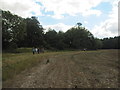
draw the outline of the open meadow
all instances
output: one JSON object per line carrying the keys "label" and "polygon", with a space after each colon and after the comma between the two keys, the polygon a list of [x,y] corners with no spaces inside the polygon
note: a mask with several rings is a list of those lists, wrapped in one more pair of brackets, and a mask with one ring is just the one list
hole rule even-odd
{"label": "open meadow", "polygon": [[0,52],[0,67],[2,67],[0,71],[2,71],[0,75],[2,83],[0,81],[0,85],[3,89],[16,88],[71,88],[69,89],[76,88],[120,88],[120,63],[118,58],[120,49],[120,34],[118,26],[118,22],[120,18],[117,17],[120,16],[120,0],[25,0],[1,0],[0,3],[0,31],[1,35],[0,36],[0,40],[2,52]]}
{"label": "open meadow", "polygon": [[33,55],[31,51],[22,53],[3,53],[2,60],[3,82],[3,88],[5,87],[9,87],[14,88],[12,87],[23,88],[71,88],[117,88],[118,86],[118,50],[113,49],[115,50],[107,50],[79,51],[71,51],[47,52]]}

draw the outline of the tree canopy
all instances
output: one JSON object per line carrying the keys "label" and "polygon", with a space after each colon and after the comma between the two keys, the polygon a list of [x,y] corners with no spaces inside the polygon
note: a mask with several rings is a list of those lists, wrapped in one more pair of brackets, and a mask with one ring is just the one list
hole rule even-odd
{"label": "tree canopy", "polygon": [[44,32],[44,28],[43,27],[37,19],[37,17],[34,17],[34,16],[30,18],[23,18],[8,11],[2,11],[2,39],[3,49],[13,49],[19,47],[44,47],[47,49],[57,50],[72,49],[82,49],[86,48],[90,50],[93,49],[114,49],[114,48],[116,49],[120,48],[118,44],[120,43],[120,36],[112,38],[107,38],[101,39],[95,38],[91,32],[84,27],[82,27],[82,23],[78,22],[75,26],[70,28],[70,29],[65,32],[59,31],[60,32],[56,32],[56,30],[49,28],[50,29],[46,32]]}

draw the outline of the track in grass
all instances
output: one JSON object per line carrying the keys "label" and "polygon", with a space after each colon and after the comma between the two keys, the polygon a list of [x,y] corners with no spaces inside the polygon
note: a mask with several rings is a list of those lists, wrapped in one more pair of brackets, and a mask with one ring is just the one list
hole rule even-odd
{"label": "track in grass", "polygon": [[31,69],[27,70],[24,71],[12,79],[7,81],[3,83],[3,87],[9,87],[28,88],[70,88],[76,88],[74,87],[81,88],[96,88],[100,87],[109,88],[117,88],[118,86],[117,80],[118,72],[117,65],[118,59],[118,55],[117,50],[101,50],[99,51],[78,51],[70,53],[69,52],[56,55],[53,56],[49,58],[49,62],[47,63],[46,64],[47,59],[42,61],[36,66]]}

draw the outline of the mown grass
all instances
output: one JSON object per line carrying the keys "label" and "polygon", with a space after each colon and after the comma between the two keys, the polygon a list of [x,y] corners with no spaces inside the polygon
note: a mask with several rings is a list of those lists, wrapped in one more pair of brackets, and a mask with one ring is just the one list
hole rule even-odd
{"label": "mown grass", "polygon": [[[17,49],[19,53],[3,53],[2,56],[2,72],[3,72],[2,76],[2,80],[5,81],[9,79],[14,77],[14,76],[18,74],[22,71],[26,69],[30,69],[31,67],[35,66],[41,62],[41,61],[46,60],[49,58],[54,57],[56,55],[64,56],[65,54],[70,55],[70,53],[75,53],[76,51],[71,51],[72,52],[68,51],[52,52],[47,52],[33,55],[31,51],[33,51],[29,48],[21,48]],[[99,51],[85,51],[85,54],[84,51],[77,51],[78,53],[80,52],[81,53],[80,56],[77,57],[83,60],[76,63],[81,63],[81,66],[83,63],[83,66],[85,62],[86,64],[90,62],[93,64],[100,62],[101,62],[100,58],[98,57],[90,57],[92,56],[96,56],[94,55],[100,54],[104,52],[105,53],[101,55],[106,55],[104,56],[103,57],[104,60],[104,57],[108,57],[110,56],[111,59],[113,57],[111,56],[115,57],[112,55],[113,54],[108,52],[113,50],[103,50]],[[108,53],[109,55],[107,55]],[[87,63],[86,62],[87,59]],[[103,63],[104,65],[104,62]]]}
{"label": "mown grass", "polygon": [[[76,55],[75,58],[77,60],[73,60],[77,63],[74,65],[78,65],[79,67],[79,71],[83,71],[84,74],[87,79],[86,82],[87,82],[93,87],[119,87],[117,86],[118,72],[118,65],[119,67],[118,61],[119,63],[118,58],[118,50],[100,50],[98,51],[88,51],[85,53],[81,53],[80,55]],[[82,60],[79,60],[80,59]]]}
{"label": "mown grass", "polygon": [[63,51],[59,52],[47,52],[38,54],[34,54],[33,56],[32,51],[30,48],[20,48],[15,51],[20,52],[18,53],[12,53],[14,52],[10,53],[6,53],[6,52],[2,54],[2,80],[5,81],[9,79],[14,77],[14,76],[18,74],[22,71],[26,69],[29,69],[34,66],[41,62],[43,60],[45,60],[51,57],[56,55],[61,54],[68,53]]}

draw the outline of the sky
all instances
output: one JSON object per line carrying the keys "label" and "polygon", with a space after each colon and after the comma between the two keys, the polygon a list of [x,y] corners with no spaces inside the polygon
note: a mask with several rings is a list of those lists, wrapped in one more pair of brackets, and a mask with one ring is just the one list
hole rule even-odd
{"label": "sky", "polygon": [[119,5],[118,4],[119,0],[0,0],[0,9],[4,10],[8,10],[13,13],[23,17],[24,18],[35,16],[37,17],[40,23],[46,30],[47,32],[48,28],[56,29],[54,30],[58,31],[60,30],[64,32],[65,32],[69,29],[74,26],[79,22],[82,23],[82,26],[89,30],[94,36],[94,37],[101,38],[111,37],[118,36],[118,9]]}

